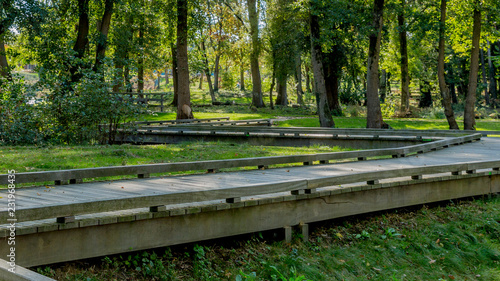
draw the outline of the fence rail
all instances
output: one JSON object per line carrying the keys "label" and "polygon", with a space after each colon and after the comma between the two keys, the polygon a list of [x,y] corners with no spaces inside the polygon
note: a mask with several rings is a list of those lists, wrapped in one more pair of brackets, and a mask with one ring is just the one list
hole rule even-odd
{"label": "fence rail", "polygon": [[[303,127],[274,127],[270,128],[246,126],[245,127],[229,126],[218,126],[215,122],[211,124],[184,124],[160,126],[142,126],[136,130],[140,132],[146,131],[151,132],[155,131],[160,132],[164,131],[177,132],[208,132],[212,134],[219,132],[234,132],[250,134],[261,134],[263,133],[281,135],[292,134],[296,136],[315,135],[331,135],[332,137],[343,136],[365,135],[380,136],[415,136],[416,138],[429,137],[454,137],[475,134],[480,134],[484,136],[493,135],[500,135],[500,131],[483,131],[437,130],[398,130],[376,129],[347,129]],[[248,120],[237,120],[243,122]]]}
{"label": "fence rail", "polygon": [[[184,171],[203,170],[213,171],[217,169],[255,166],[261,168],[270,165],[296,163],[302,163],[311,164],[316,161],[324,163],[330,160],[334,160],[356,158],[364,160],[369,157],[388,156],[399,157],[414,153],[421,153],[453,145],[457,145],[478,140],[482,137],[480,133],[461,137],[445,139],[427,143],[397,148],[365,150],[301,155],[283,156],[263,157],[220,160],[155,164],[92,168],[19,173],[16,174],[16,183],[31,183],[53,181],[57,184],[72,183],[70,184],[81,183],[84,178],[94,178],[127,175],[138,175],[139,178],[148,177],[154,173],[163,173]],[[0,174],[0,183],[7,183],[8,178],[8,174]]]}
{"label": "fence rail", "polygon": [[110,94],[116,95],[123,96],[123,97],[128,96],[128,98],[133,100],[134,102],[139,103],[149,104],[151,102],[159,102],[160,110],[162,112],[164,112],[165,105],[167,100],[166,96],[170,96],[173,94],[165,93],[114,93],[114,92]]}
{"label": "fence rail", "polygon": [[[319,188],[343,184],[356,183],[365,181],[370,185],[377,184],[378,180],[405,177],[409,177],[413,180],[422,179],[423,175],[446,173],[459,174],[463,171],[472,174],[481,169],[491,169],[498,172],[500,165],[500,160],[456,164],[436,165],[421,167],[398,169],[393,169],[382,171],[361,172],[347,175],[333,176],[309,180],[305,179],[284,181],[276,183],[257,184],[231,188],[184,192],[166,193],[155,195],[140,195],[132,197],[103,200],[95,200],[84,202],[42,206],[20,209],[16,209],[16,217],[18,221],[28,221],[103,212],[123,210],[138,208],[161,206],[175,204],[199,202],[217,200],[226,200],[226,202],[235,202],[237,198],[283,192],[292,192],[292,194],[313,193]],[[8,212],[3,210],[0,214],[0,219],[4,220],[8,219]]]}

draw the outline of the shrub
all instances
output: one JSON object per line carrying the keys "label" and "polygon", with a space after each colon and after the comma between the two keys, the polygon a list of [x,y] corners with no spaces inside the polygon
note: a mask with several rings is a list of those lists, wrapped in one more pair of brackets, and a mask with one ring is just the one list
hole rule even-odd
{"label": "shrub", "polygon": [[48,121],[44,115],[43,104],[38,103],[35,92],[31,86],[26,86],[22,77],[14,76],[11,80],[0,78],[0,144],[36,144],[43,143],[46,139],[48,133],[47,126]]}

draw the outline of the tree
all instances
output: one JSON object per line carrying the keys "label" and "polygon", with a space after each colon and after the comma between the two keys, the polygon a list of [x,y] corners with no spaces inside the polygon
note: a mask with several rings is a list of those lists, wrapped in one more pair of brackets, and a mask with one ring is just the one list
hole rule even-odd
{"label": "tree", "polygon": [[252,42],[252,49],[250,57],[251,68],[252,78],[252,105],[259,108],[265,106],[263,102],[262,95],[262,91],[261,78],[259,66],[260,45],[259,34],[259,29],[258,25],[259,21],[256,5],[256,0],[247,0],[248,15],[250,24],[250,35]]}
{"label": "tree", "polygon": [[191,107],[190,96],[189,79],[188,56],[188,0],[177,0],[177,64],[178,94],[177,119],[194,119]]}
{"label": "tree", "polygon": [[382,34],[383,16],[384,0],[374,0],[373,13],[373,22],[372,31],[369,37],[369,48],[368,53],[367,74],[367,128],[386,128],[387,126],[383,120],[381,111],[379,95],[378,93],[379,87],[379,62],[381,39]]}
{"label": "tree", "polygon": [[464,115],[464,130],[475,130],[475,115],[474,110],[476,99],[476,93],[478,76],[479,66],[479,44],[481,32],[481,0],[474,0],[473,25],[472,46],[470,64],[469,83],[465,106]]}
{"label": "tree", "polygon": [[311,60],[314,78],[315,92],[318,108],[317,108],[321,127],[334,127],[335,125],[328,104],[324,74],[323,57],[323,53],[321,48],[320,33],[320,29],[318,15],[319,12],[316,6],[318,1],[312,0],[310,3],[310,29],[311,51]]}
{"label": "tree", "polygon": [[408,61],[407,38],[407,33],[405,19],[405,0],[401,0],[401,9],[398,15],[399,40],[400,54],[401,81],[401,113],[405,114],[410,111],[410,95],[409,84],[410,80],[409,76]]}
{"label": "tree", "polygon": [[104,59],[107,46],[108,37],[108,33],[110,28],[111,19],[113,11],[114,0],[105,0],[105,5],[103,15],[99,26],[96,50],[96,58],[94,66],[94,71],[99,71],[103,63],[103,59]]}
{"label": "tree", "polygon": [[458,125],[455,119],[453,110],[451,104],[452,100],[451,99],[450,92],[445,80],[444,58],[445,52],[445,34],[446,12],[446,0],[441,0],[441,11],[439,31],[439,44],[438,67],[438,74],[439,86],[442,99],[442,103],[449,126],[449,130],[455,129],[459,129]]}

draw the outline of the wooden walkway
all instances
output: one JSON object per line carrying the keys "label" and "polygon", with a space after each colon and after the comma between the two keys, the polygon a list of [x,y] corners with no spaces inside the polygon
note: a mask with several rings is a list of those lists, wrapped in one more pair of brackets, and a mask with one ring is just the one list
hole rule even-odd
{"label": "wooden walkway", "polygon": [[[239,187],[264,186],[270,186],[284,183],[292,184],[304,180],[309,181],[336,176],[354,176],[361,173],[371,172],[394,171],[406,168],[413,168],[437,165],[466,163],[484,161],[500,160],[500,138],[483,138],[481,141],[408,157],[342,163],[322,165],[309,165],[305,166],[262,170],[251,170],[235,172],[212,173],[182,176],[175,176],[140,179],[131,179],[111,181],[82,183],[77,185],[46,186],[17,189],[16,194],[16,204],[19,209],[27,209],[39,206],[51,206],[58,207],[70,204],[112,200],[125,198],[136,199],[146,196],[154,196],[170,194],[176,194],[180,195],[187,192],[200,192],[204,191],[224,193],[224,197],[229,198],[232,189]],[[0,211],[7,211],[7,190],[1,190]],[[170,204],[183,203],[181,198],[178,202],[169,202]],[[203,201],[203,195],[197,201]]]}
{"label": "wooden walkway", "polygon": [[[231,209],[235,206],[242,209],[267,203],[282,202],[326,196],[338,194],[407,184],[413,182],[418,183],[442,181],[445,173],[449,181],[462,179],[460,175],[465,172],[464,177],[482,173],[480,176],[497,175],[500,164],[500,138],[491,138],[483,137],[481,140],[409,156],[385,159],[314,165],[310,162],[304,163],[309,165],[261,170],[253,170],[189,175],[93,182],[70,185],[54,185],[16,189],[16,203],[19,219],[17,235],[41,235],[28,243],[40,243],[43,237],[54,237],[63,230],[72,229],[81,229],[83,234],[92,227],[139,221],[143,229],[144,219],[152,221],[157,218]],[[43,263],[44,259],[52,262],[117,253],[118,250],[105,250],[78,255],[74,253],[62,254],[47,254],[47,242],[43,242],[39,255],[23,265],[30,266]],[[0,214],[7,214],[7,190],[0,190]],[[159,242],[130,248],[135,250],[143,248],[164,246],[169,243]],[[488,184],[487,190],[476,193],[462,193],[453,198],[493,192]],[[1,236],[7,238],[9,234],[8,225],[0,225]],[[55,217],[73,216],[65,223],[55,224]],[[448,197],[436,197],[436,199],[420,200],[408,200],[407,204],[414,202],[428,202]],[[309,215],[320,220],[328,218],[320,213]],[[271,226],[261,226],[252,231],[260,231]],[[315,221],[302,215],[298,215],[302,220]],[[394,206],[386,201],[379,201],[389,207]],[[245,220],[243,216],[232,223],[236,224],[240,221]],[[0,252],[3,252],[6,245],[0,245]],[[281,212],[275,206],[271,212]],[[295,208],[287,205],[283,209],[286,215],[286,208]],[[219,236],[210,234],[206,239]],[[88,233],[85,238],[79,237],[88,242]],[[22,219],[24,214],[31,219]],[[176,243],[189,240],[179,239]],[[237,230],[242,233],[249,230]],[[82,253],[87,250],[79,249]],[[365,160],[362,156],[358,160]],[[424,196],[430,197],[427,192]],[[209,233],[214,230],[205,230]]]}

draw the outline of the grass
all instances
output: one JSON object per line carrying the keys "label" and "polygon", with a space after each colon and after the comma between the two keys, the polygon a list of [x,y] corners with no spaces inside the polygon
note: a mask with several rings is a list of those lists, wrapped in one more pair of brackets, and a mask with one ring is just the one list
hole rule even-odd
{"label": "grass", "polygon": [[[349,150],[344,148],[323,146],[299,147],[255,146],[246,144],[226,142],[188,142],[179,144],[155,145],[113,145],[77,146],[50,146],[44,147],[22,146],[0,146],[0,171],[15,170],[17,173],[56,170],[86,168],[109,166],[117,166],[197,161],[271,156],[308,154],[342,151]],[[128,176],[104,178],[105,179],[130,178],[135,176]],[[235,169],[222,169],[226,171]]]}
{"label": "grass", "polygon": [[270,238],[269,233],[259,234],[238,239],[226,239],[207,242],[201,245],[190,245],[146,251],[68,263],[61,265],[34,269],[58,280],[500,280],[500,199],[497,195],[493,199],[456,202],[432,207],[424,206],[417,209],[400,210],[368,216],[361,216],[321,223],[311,226],[314,230],[306,243],[297,235],[291,244]]}
{"label": "grass", "polygon": [[[395,129],[406,129],[427,130],[432,129],[441,130],[445,130],[449,129],[447,121],[438,119],[421,119],[417,118],[399,119],[387,118],[383,120]],[[358,117],[338,117],[334,119],[337,128],[366,128],[366,118]],[[319,122],[317,118],[302,118],[300,119],[293,119],[279,122],[279,126],[288,127],[319,127]],[[481,120],[477,121],[476,128],[478,130],[500,130],[500,121],[492,120]],[[460,128],[463,129],[463,123],[459,123]]]}
{"label": "grass", "polygon": [[[319,127],[319,120],[312,108],[304,107],[299,108],[285,107],[277,107],[273,110],[268,107],[255,109],[247,106],[216,106],[212,107],[194,107],[194,116],[199,119],[221,117],[228,117],[232,120],[257,119],[271,119],[284,118],[288,120],[278,122],[276,126],[285,127]],[[420,118],[394,118],[384,117],[384,121],[390,125],[393,129],[411,129],[426,130],[433,129],[446,130],[449,128],[446,119]],[[336,128],[366,128],[366,118],[360,112],[357,117],[333,117]],[[150,121],[163,120],[172,120],[176,118],[176,112],[174,107],[168,107],[164,113],[156,112],[151,115],[144,115],[141,119]],[[496,119],[477,119],[476,130],[500,130],[500,120]],[[358,106],[344,108],[344,112],[349,113],[351,111],[362,111]],[[463,120],[457,119],[458,124],[463,130]]]}

